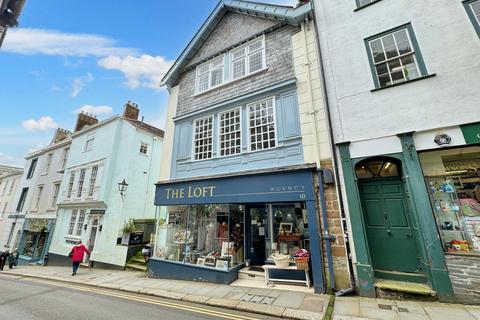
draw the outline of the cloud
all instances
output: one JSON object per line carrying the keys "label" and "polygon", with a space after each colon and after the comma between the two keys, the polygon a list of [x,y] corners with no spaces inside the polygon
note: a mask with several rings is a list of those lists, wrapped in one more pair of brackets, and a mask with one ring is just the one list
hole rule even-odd
{"label": "cloud", "polygon": [[63,89],[59,86],[54,84],[54,86],[53,84],[50,88],[51,91],[57,92],[62,90]]}
{"label": "cloud", "polygon": [[89,105],[85,105],[75,110],[75,113],[79,113],[83,111],[84,112],[95,115],[100,115],[105,114],[103,115],[111,114],[113,110],[111,107],[107,106],[97,106]]}
{"label": "cloud", "polygon": [[142,56],[136,57],[129,55],[125,57],[121,57],[114,55],[103,58],[98,61],[98,65],[106,69],[113,70],[117,70],[123,73],[127,80],[125,84],[128,87],[134,89],[134,88],[143,87],[156,89],[160,89],[159,87],[160,81],[173,63],[173,61],[167,60],[163,57],[159,56],[154,56],[143,54]]}
{"label": "cloud", "polygon": [[38,119],[39,120],[30,119],[22,122],[22,125],[26,130],[31,131],[45,131],[58,128],[58,124],[49,116],[43,116]]}
{"label": "cloud", "polygon": [[5,40],[2,51],[30,55],[40,54],[53,56],[57,55],[62,56],[68,56],[85,57],[89,56],[102,57],[113,55],[120,56],[133,55],[138,54],[137,50],[132,48],[118,47],[115,40],[104,36],[92,34],[82,34],[66,33],[55,30],[24,28],[10,29]]}
{"label": "cloud", "polygon": [[87,83],[92,81],[93,79],[93,75],[90,73],[88,73],[84,76],[78,77],[74,79],[72,86],[72,91],[71,95],[72,97],[76,97],[83,89],[83,88],[86,84]]}

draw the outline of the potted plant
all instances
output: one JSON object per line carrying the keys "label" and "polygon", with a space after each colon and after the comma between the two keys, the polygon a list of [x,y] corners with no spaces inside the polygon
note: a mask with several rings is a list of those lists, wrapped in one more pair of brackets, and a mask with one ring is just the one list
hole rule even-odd
{"label": "potted plant", "polygon": [[132,218],[127,221],[125,221],[123,226],[121,230],[122,235],[122,239],[121,244],[124,245],[129,245],[130,234],[136,231],[136,227]]}

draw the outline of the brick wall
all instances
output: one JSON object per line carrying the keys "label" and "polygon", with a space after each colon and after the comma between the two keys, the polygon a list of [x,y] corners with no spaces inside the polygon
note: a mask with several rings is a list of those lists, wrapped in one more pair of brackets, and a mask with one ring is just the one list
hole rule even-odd
{"label": "brick wall", "polygon": [[279,23],[277,20],[266,19],[232,12],[227,12],[219,23],[215,26],[214,30],[210,33],[209,37],[189,63],[187,67],[205,59],[216,53],[226,49],[257,34],[262,31],[267,29]]}
{"label": "brick wall", "polygon": [[[350,287],[350,276],[348,268],[348,263],[345,246],[344,235],[337,193],[335,185],[330,185],[326,187],[324,191],[327,208],[327,216],[329,231],[330,234],[335,236],[336,240],[331,243],[331,248],[333,259],[335,284],[337,290]],[[325,245],[323,245],[324,255],[324,263],[326,271],[326,276],[328,277],[327,259]],[[331,161],[322,161],[321,164],[323,168],[331,168],[332,166]],[[324,227],[322,222],[322,232]]]}
{"label": "brick wall", "polygon": [[[213,90],[199,95],[195,97],[195,69],[186,72],[179,77],[179,92],[177,112],[177,116],[201,109],[213,104],[217,103],[261,89],[294,77],[294,71],[292,53],[291,35],[299,30],[300,28],[286,25],[266,34],[266,59],[268,70]],[[242,32],[241,28],[238,32]],[[263,30],[256,30],[260,32]]]}
{"label": "brick wall", "polygon": [[455,255],[445,255],[447,266],[457,300],[463,303],[471,303],[480,304],[480,257],[476,257]]}

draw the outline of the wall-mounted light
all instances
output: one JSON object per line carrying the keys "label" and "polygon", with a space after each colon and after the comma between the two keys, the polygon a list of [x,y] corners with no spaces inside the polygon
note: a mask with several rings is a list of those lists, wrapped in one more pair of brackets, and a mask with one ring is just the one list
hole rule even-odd
{"label": "wall-mounted light", "polygon": [[128,183],[123,178],[122,182],[118,183],[118,189],[120,193],[120,194],[122,197],[123,198],[128,187]]}
{"label": "wall-mounted light", "polygon": [[103,225],[99,225],[98,229],[100,233],[102,231]]}
{"label": "wall-mounted light", "polygon": [[83,227],[85,227],[82,229],[87,230],[87,226],[89,225],[85,224],[84,225]]}

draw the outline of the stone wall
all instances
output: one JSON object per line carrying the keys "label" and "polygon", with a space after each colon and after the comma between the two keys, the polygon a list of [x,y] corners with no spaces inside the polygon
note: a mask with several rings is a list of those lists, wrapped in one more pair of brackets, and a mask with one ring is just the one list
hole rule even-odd
{"label": "stone wall", "polygon": [[480,257],[446,254],[445,257],[449,273],[457,300],[462,303],[471,303],[480,304]]}
{"label": "stone wall", "polygon": [[242,79],[201,94],[195,96],[195,68],[185,72],[180,77],[178,82],[179,86],[179,90],[178,103],[176,115],[181,115],[204,108],[210,105],[224,101],[267,87],[284,80],[291,79],[295,76],[293,64],[292,52],[291,35],[297,32],[300,28],[286,25],[266,34],[266,58],[267,70]]}

